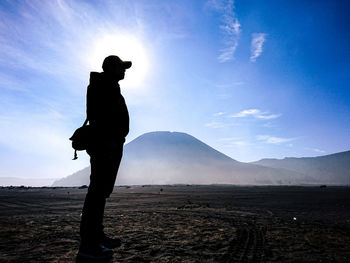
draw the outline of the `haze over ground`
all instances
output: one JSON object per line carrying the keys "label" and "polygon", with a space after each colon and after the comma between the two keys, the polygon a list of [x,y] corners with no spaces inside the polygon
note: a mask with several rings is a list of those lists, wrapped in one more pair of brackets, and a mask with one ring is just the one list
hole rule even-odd
{"label": "haze over ground", "polygon": [[115,53],[134,62],[121,85],[131,114],[131,133],[127,138],[128,142],[146,132],[161,130],[186,132],[236,160],[248,162],[266,158],[302,157],[323,155],[350,150],[350,93],[349,89],[350,39],[350,3],[346,1],[248,1],[244,0],[176,1],[77,1],[54,0],[50,1],[0,1],[0,177],[55,178],[66,176],[89,165],[87,155],[81,154],[77,161],[71,161],[72,152],[68,138],[85,119],[85,94],[90,70],[99,71],[104,56]]}
{"label": "haze over ground", "polygon": [[[273,159],[264,159],[255,163],[247,163],[239,162],[219,152],[192,136],[184,133],[172,132],[152,132],[141,135],[125,146],[123,158],[118,174],[116,185],[182,184],[224,184],[247,185],[318,185],[322,184],[341,185],[350,185],[350,151],[326,156],[309,158],[289,158],[281,160]],[[54,182],[53,186],[80,186],[89,184],[90,166]]]}

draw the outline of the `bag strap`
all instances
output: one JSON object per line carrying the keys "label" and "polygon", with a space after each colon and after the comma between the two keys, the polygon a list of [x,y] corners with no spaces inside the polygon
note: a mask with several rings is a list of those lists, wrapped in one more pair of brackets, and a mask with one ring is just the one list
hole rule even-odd
{"label": "bag strap", "polygon": [[87,117],[82,126],[86,126],[88,122],[88,118]]}
{"label": "bag strap", "polygon": [[74,153],[74,158],[71,160],[75,160],[78,159],[77,152],[77,150],[75,150]]}

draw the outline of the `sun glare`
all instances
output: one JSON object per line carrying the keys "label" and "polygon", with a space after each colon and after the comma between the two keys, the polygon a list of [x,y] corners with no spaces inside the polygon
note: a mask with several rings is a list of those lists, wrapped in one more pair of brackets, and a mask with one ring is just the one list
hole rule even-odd
{"label": "sun glare", "polygon": [[127,88],[138,89],[142,87],[142,83],[145,79],[149,64],[145,49],[140,40],[135,37],[126,35],[106,35],[96,40],[96,41],[93,45],[92,54],[90,54],[89,59],[90,68],[94,71],[102,71],[102,63],[104,58],[109,55],[115,55],[119,56],[123,60],[132,61],[132,67],[126,71],[126,75],[125,79],[120,83]]}

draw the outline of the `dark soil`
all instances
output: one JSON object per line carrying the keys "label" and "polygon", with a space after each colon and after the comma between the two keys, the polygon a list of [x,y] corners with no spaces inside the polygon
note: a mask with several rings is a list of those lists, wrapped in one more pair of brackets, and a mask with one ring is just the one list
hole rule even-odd
{"label": "dark soil", "polygon": [[[305,262],[350,262],[350,187],[297,187],[269,186],[249,187],[227,186],[146,186],[144,187],[117,187],[108,201],[105,214],[105,230],[111,235],[120,237],[123,241],[123,245],[115,251],[113,262]],[[74,188],[30,188],[9,187],[0,189],[0,262],[74,262],[79,245],[79,230],[80,214],[87,189]]]}

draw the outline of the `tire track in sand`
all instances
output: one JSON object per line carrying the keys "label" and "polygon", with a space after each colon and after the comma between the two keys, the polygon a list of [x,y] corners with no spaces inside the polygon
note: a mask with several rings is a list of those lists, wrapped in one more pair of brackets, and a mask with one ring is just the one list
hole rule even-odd
{"label": "tire track in sand", "polygon": [[265,262],[265,238],[266,228],[253,225],[246,226],[237,226],[237,237],[231,241],[228,251],[223,257],[222,262],[231,262],[244,263],[255,262],[253,263]]}

